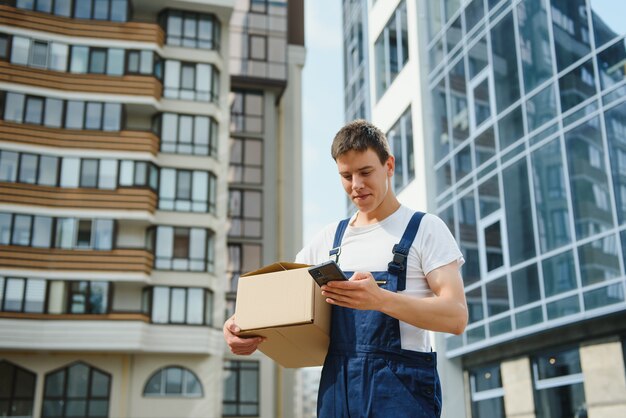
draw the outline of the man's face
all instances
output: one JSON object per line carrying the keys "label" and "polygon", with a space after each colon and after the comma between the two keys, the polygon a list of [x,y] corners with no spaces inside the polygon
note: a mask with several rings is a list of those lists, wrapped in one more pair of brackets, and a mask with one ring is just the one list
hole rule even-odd
{"label": "man's face", "polygon": [[383,165],[377,155],[372,149],[368,149],[364,152],[350,151],[341,155],[336,160],[338,169],[344,189],[357,208],[363,213],[370,213],[376,210],[388,195],[390,184],[389,179],[392,177],[394,168],[394,159],[391,155]]}

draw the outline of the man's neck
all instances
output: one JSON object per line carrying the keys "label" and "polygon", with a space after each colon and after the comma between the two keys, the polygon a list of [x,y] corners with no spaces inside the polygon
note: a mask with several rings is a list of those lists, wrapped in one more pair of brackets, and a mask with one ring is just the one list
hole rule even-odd
{"label": "man's neck", "polygon": [[386,199],[373,211],[366,213],[359,211],[351,225],[354,226],[364,226],[374,224],[382,221],[394,213],[401,205],[394,194],[390,198]]}

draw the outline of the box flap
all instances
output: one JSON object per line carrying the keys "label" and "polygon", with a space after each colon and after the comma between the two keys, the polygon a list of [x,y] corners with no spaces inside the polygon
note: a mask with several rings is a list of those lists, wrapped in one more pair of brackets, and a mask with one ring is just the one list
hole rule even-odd
{"label": "box flap", "polygon": [[265,266],[257,270],[249,272],[240,276],[241,277],[245,277],[255,275],[263,274],[272,272],[283,271],[294,269],[309,267],[309,265],[290,262],[277,262],[272,264]]}

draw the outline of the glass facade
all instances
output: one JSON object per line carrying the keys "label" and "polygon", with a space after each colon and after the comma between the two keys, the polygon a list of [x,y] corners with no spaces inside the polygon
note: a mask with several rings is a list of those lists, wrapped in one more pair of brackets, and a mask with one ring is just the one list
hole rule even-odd
{"label": "glass facade", "polygon": [[344,56],[344,85],[346,120],[369,119],[370,115],[369,82],[367,36],[367,0],[343,0]]}
{"label": "glass facade", "polygon": [[421,2],[428,16],[427,43],[428,54],[429,142],[434,156],[436,211],[454,233],[466,258],[463,273],[470,316],[465,334],[447,337],[447,355],[455,356],[562,324],[625,309],[625,271],[626,157],[624,141],[626,135],[625,23],[617,17],[625,6],[598,0],[537,0]]}

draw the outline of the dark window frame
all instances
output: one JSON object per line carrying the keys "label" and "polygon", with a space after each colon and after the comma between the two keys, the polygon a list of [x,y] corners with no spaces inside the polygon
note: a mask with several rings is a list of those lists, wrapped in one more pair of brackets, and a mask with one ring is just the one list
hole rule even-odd
{"label": "dark window frame", "polygon": [[[231,221],[234,219],[240,221],[242,226],[240,234],[232,235],[228,231],[228,238],[248,238],[259,239],[263,238],[263,230],[264,208],[263,209],[264,195],[263,190],[259,189],[235,188],[229,188],[228,193],[228,201],[230,202],[230,197],[232,193],[240,193],[241,215],[233,216],[230,210],[230,203],[228,205],[228,211],[227,218]],[[246,209],[246,192],[254,192],[260,194],[260,200],[259,217],[248,217],[245,215]],[[257,221],[260,223],[260,233],[258,236],[254,235],[246,235],[243,225],[246,220]]]}
{"label": "dark window frame", "polygon": [[[153,267],[155,270],[172,271],[195,271],[212,273],[214,271],[215,255],[215,231],[209,228],[180,227],[169,225],[156,225],[148,229],[146,236],[150,241],[147,246],[154,255]],[[190,254],[191,242],[191,229],[199,229],[205,231],[205,250],[202,259],[189,257],[184,259],[188,261],[188,265],[185,269],[178,268],[174,269],[173,264],[174,260],[179,259],[174,256],[173,248],[175,237],[174,231],[176,228],[189,230],[190,246],[187,250],[187,253]],[[159,228],[172,228],[172,255],[170,258],[160,257],[157,253],[157,248],[156,244]],[[204,264],[204,269],[200,270],[196,269],[191,269],[190,264],[195,261],[202,261]],[[170,265],[167,269],[156,265],[160,261],[165,261]]]}
{"label": "dark window frame", "polygon": [[[209,327],[213,326],[213,316],[212,312],[207,312],[208,308],[213,308],[214,304],[214,293],[211,289],[203,287],[165,286],[152,286],[146,287],[142,290],[142,296],[146,298],[147,306],[142,306],[142,310],[150,319],[150,323],[162,325],[187,326],[200,326]],[[166,289],[168,294],[168,303],[167,322],[155,322],[153,318],[154,296],[154,289],[157,287]],[[202,323],[190,323],[187,316],[188,312],[189,298],[189,289],[199,289],[203,291],[202,296]],[[184,304],[184,319],[182,322],[172,321],[172,313],[173,289],[181,289],[185,291]],[[210,296],[211,302],[211,307],[207,306],[207,297]],[[209,313],[209,320],[207,320],[207,313]]]}
{"label": "dark window frame", "polygon": [[[240,161],[232,161],[232,155],[229,159],[229,167],[242,170],[241,181],[238,179],[230,179],[231,183],[251,185],[262,185],[264,180],[264,143],[261,138],[249,137],[244,137],[237,135],[231,135],[230,141],[237,141],[241,143],[241,157]],[[247,142],[256,142],[260,143],[261,152],[260,165],[246,163]],[[260,178],[258,182],[249,182],[245,181],[245,170],[248,168],[260,170]]]}
{"label": "dark window frame", "polygon": [[[86,280],[69,280],[65,281],[66,287],[66,302],[65,313],[73,315],[106,315],[111,313],[112,305],[112,299],[110,296],[113,290],[113,283],[105,280],[95,282],[99,283],[106,283],[106,290],[107,300],[104,309],[106,311],[101,313],[93,312],[94,308],[91,297],[92,291],[92,285],[94,281]],[[85,312],[73,312],[72,307],[73,303],[72,299],[73,295],[82,294],[82,293],[72,291],[72,285],[76,283],[77,284],[86,283],[85,300],[84,302]]]}
{"label": "dark window frame", "polygon": [[[7,410],[12,411],[14,402],[30,402],[30,414],[32,417],[34,410],[35,398],[35,394],[37,382],[37,374],[14,363],[4,359],[0,360],[0,366],[4,363],[11,368],[11,392],[9,396],[0,398],[0,401],[4,401],[7,402]],[[18,387],[16,383],[17,381],[18,372],[26,375],[33,380],[32,394],[29,396],[19,396],[16,394]]]}
{"label": "dark window frame", "polygon": [[[3,299],[0,299],[0,312],[25,313],[48,313],[48,292],[49,288],[48,284],[48,280],[36,278],[14,277],[6,276],[0,276],[0,279],[4,279],[0,284],[0,289]],[[42,309],[41,311],[36,311],[26,310],[27,296],[28,286],[31,280],[44,281],[44,297]],[[19,310],[6,310],[6,292],[8,280],[19,280],[23,282],[23,288],[20,300],[20,306]]]}
{"label": "dark window frame", "polygon": [[[223,413],[223,416],[260,416],[260,366],[258,361],[242,360],[227,360],[224,365],[224,371],[236,374],[236,386],[235,401],[230,401],[222,400],[223,406],[235,406],[236,412],[232,414]],[[256,371],[257,378],[257,382],[256,386],[257,390],[256,398],[257,402],[245,402],[241,400],[240,386],[242,370],[252,370]],[[241,410],[241,406],[249,406],[256,407],[256,413],[243,414]],[[254,364],[257,367],[249,367],[251,368],[241,367],[245,364],[250,365]]]}
{"label": "dark window frame", "polygon": [[[160,25],[165,33],[165,43],[169,45],[183,46],[185,40],[196,45],[191,48],[214,50],[219,52],[221,45],[221,22],[217,16],[211,13],[201,13],[167,8],[159,13],[158,20]],[[199,37],[199,23],[202,18],[207,18],[212,21],[212,37],[210,41],[210,46],[206,48],[199,46],[201,42],[207,41]],[[168,35],[168,23],[170,15],[177,14],[181,21],[181,35],[176,37]],[[195,37],[185,37],[184,30],[184,23],[186,18],[195,19],[196,25]]]}
{"label": "dark window frame", "polygon": [[[252,61],[263,62],[268,62],[268,38],[266,35],[256,34],[248,34],[248,59]],[[255,38],[263,40],[264,44],[263,53],[263,57],[257,57],[253,56],[253,52],[252,43]]]}
{"label": "dark window frame", "polygon": [[[204,388],[198,376],[190,369],[179,365],[169,365],[159,369],[150,375],[146,381],[143,388],[142,395],[145,398],[158,398],[162,397],[167,398],[204,398]],[[180,394],[176,393],[167,393],[167,369],[181,369],[183,382]],[[200,394],[191,394],[185,393],[186,385],[186,379],[185,374],[187,373],[191,374],[196,381],[200,389]],[[158,394],[146,393],[147,386],[157,375],[161,381],[161,393]]]}
{"label": "dark window frame", "polygon": [[[77,361],[68,365],[51,371],[45,374],[44,379],[44,388],[42,396],[41,417],[46,417],[44,406],[46,401],[57,401],[61,403],[61,415],[54,418],[69,418],[66,409],[69,399],[74,400],[83,400],[87,403],[85,407],[88,411],[88,406],[91,401],[107,401],[107,415],[97,418],[105,418],[109,416],[110,406],[112,375],[87,363],[81,361]],[[70,398],[68,395],[68,376],[70,368],[76,365],[82,365],[88,367],[87,390],[87,397],[74,397]],[[61,396],[46,396],[48,380],[48,377],[59,373],[63,373],[63,387]],[[107,379],[107,396],[93,396],[92,392],[93,388],[92,385],[93,381],[94,371],[104,375]]]}
{"label": "dark window frame", "polygon": [[[218,124],[216,119],[211,116],[203,115],[195,115],[176,113],[164,112],[155,116],[153,120],[153,132],[160,138],[160,151],[166,153],[172,153],[188,155],[206,155],[215,158],[218,156]],[[208,129],[208,144],[206,145],[207,153],[195,151],[199,148],[204,147],[204,145],[198,145],[194,142],[189,144],[180,142],[180,121],[181,117],[193,117],[194,121],[192,125],[192,130],[191,137],[195,139],[195,117],[207,117],[209,122]],[[163,129],[163,114],[176,115],[176,136],[175,141],[164,141],[162,137]],[[174,151],[167,150],[163,149],[166,144],[175,147]],[[182,152],[181,148],[190,147],[192,152]]]}

